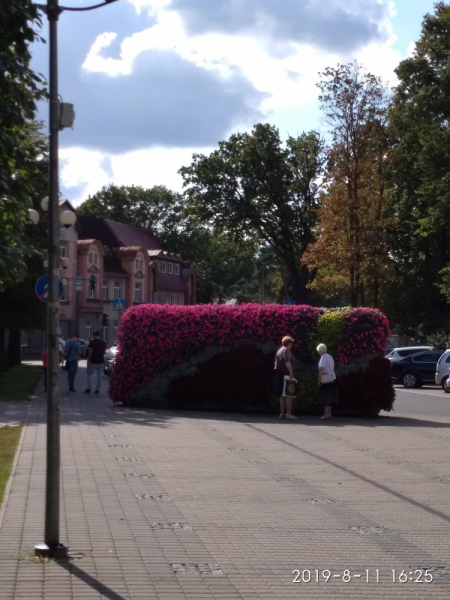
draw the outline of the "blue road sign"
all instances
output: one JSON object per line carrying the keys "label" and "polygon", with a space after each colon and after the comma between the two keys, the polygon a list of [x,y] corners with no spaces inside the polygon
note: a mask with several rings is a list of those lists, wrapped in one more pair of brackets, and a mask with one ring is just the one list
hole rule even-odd
{"label": "blue road sign", "polygon": [[284,300],[283,303],[283,305],[295,305],[296,303],[294,301]]}
{"label": "blue road sign", "polygon": [[[38,298],[44,302],[48,302],[48,275],[44,275],[36,282],[35,291]],[[64,288],[61,280],[59,280],[59,298],[63,297]]]}
{"label": "blue road sign", "polygon": [[113,309],[118,311],[122,311],[125,310],[126,306],[126,302],[125,299],[120,299],[118,298],[113,300]]}

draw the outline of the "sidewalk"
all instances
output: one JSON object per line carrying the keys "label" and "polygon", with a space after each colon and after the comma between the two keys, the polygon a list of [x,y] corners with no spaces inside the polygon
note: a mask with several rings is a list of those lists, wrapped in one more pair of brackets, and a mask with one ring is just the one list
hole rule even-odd
{"label": "sidewalk", "polygon": [[[290,423],[267,417],[130,409],[112,404],[106,394],[108,380],[103,380],[104,396],[63,393],[61,438],[62,452],[61,541],[70,546],[71,562],[39,564],[17,557],[43,540],[44,523],[46,402],[41,387],[29,410],[17,466],[0,531],[0,599],[106,599],[110,600],[291,599],[446,599],[450,597],[450,473],[449,466],[450,418],[419,419],[396,414],[375,420],[337,419],[327,422],[308,417]],[[415,569],[430,569],[433,583],[417,583]],[[79,391],[85,388],[85,373],[82,369],[76,384]],[[311,578],[311,582],[293,583],[295,569],[300,570],[299,581]],[[405,584],[398,581],[403,569],[408,579]],[[394,568],[397,582],[392,582]]]}

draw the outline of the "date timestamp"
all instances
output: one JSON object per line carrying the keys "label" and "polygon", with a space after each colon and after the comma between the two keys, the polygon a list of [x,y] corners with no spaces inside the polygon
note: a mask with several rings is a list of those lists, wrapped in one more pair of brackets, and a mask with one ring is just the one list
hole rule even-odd
{"label": "date timestamp", "polygon": [[328,569],[323,570],[315,569],[311,570],[307,569],[295,569],[292,573],[294,577],[292,583],[327,583],[334,580],[339,580],[345,583],[349,583],[353,581],[362,581],[368,583],[380,583],[381,579],[385,582],[390,581],[393,583],[405,583],[409,582],[416,583],[429,583],[433,582],[433,575],[430,569],[417,569],[413,570],[405,569],[393,569],[381,575],[380,569],[369,569],[359,572],[353,572],[347,569],[337,572],[333,572]]}

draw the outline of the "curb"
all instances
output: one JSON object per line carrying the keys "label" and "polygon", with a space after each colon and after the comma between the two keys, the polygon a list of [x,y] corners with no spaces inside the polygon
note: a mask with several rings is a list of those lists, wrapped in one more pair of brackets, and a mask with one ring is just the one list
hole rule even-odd
{"label": "curb", "polygon": [[[4,518],[8,504],[11,490],[13,482],[17,469],[17,467],[21,453],[26,429],[28,425],[30,409],[31,409],[33,399],[35,398],[35,394],[29,403],[28,409],[22,427],[21,435],[18,443],[14,459],[12,464],[11,471],[8,481],[6,485],[2,504],[0,506],[0,530],[1,530],[3,523]],[[41,383],[39,381],[38,385]]]}

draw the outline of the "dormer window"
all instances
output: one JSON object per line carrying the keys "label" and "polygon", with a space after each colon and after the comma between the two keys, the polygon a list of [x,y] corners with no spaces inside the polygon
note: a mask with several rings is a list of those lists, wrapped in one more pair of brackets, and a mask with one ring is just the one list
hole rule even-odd
{"label": "dormer window", "polygon": [[161,271],[162,273],[166,273],[166,262],[161,262]]}
{"label": "dormer window", "polygon": [[168,263],[168,272],[169,274],[173,274],[173,263]]}
{"label": "dormer window", "polygon": [[140,260],[140,270],[142,270],[143,272],[144,266],[144,261],[142,260]]}
{"label": "dormer window", "polygon": [[89,264],[93,264],[94,259],[93,258],[93,254],[91,251],[89,254]]}
{"label": "dormer window", "polygon": [[180,271],[179,268],[179,264],[174,264],[174,275],[179,275]]}

